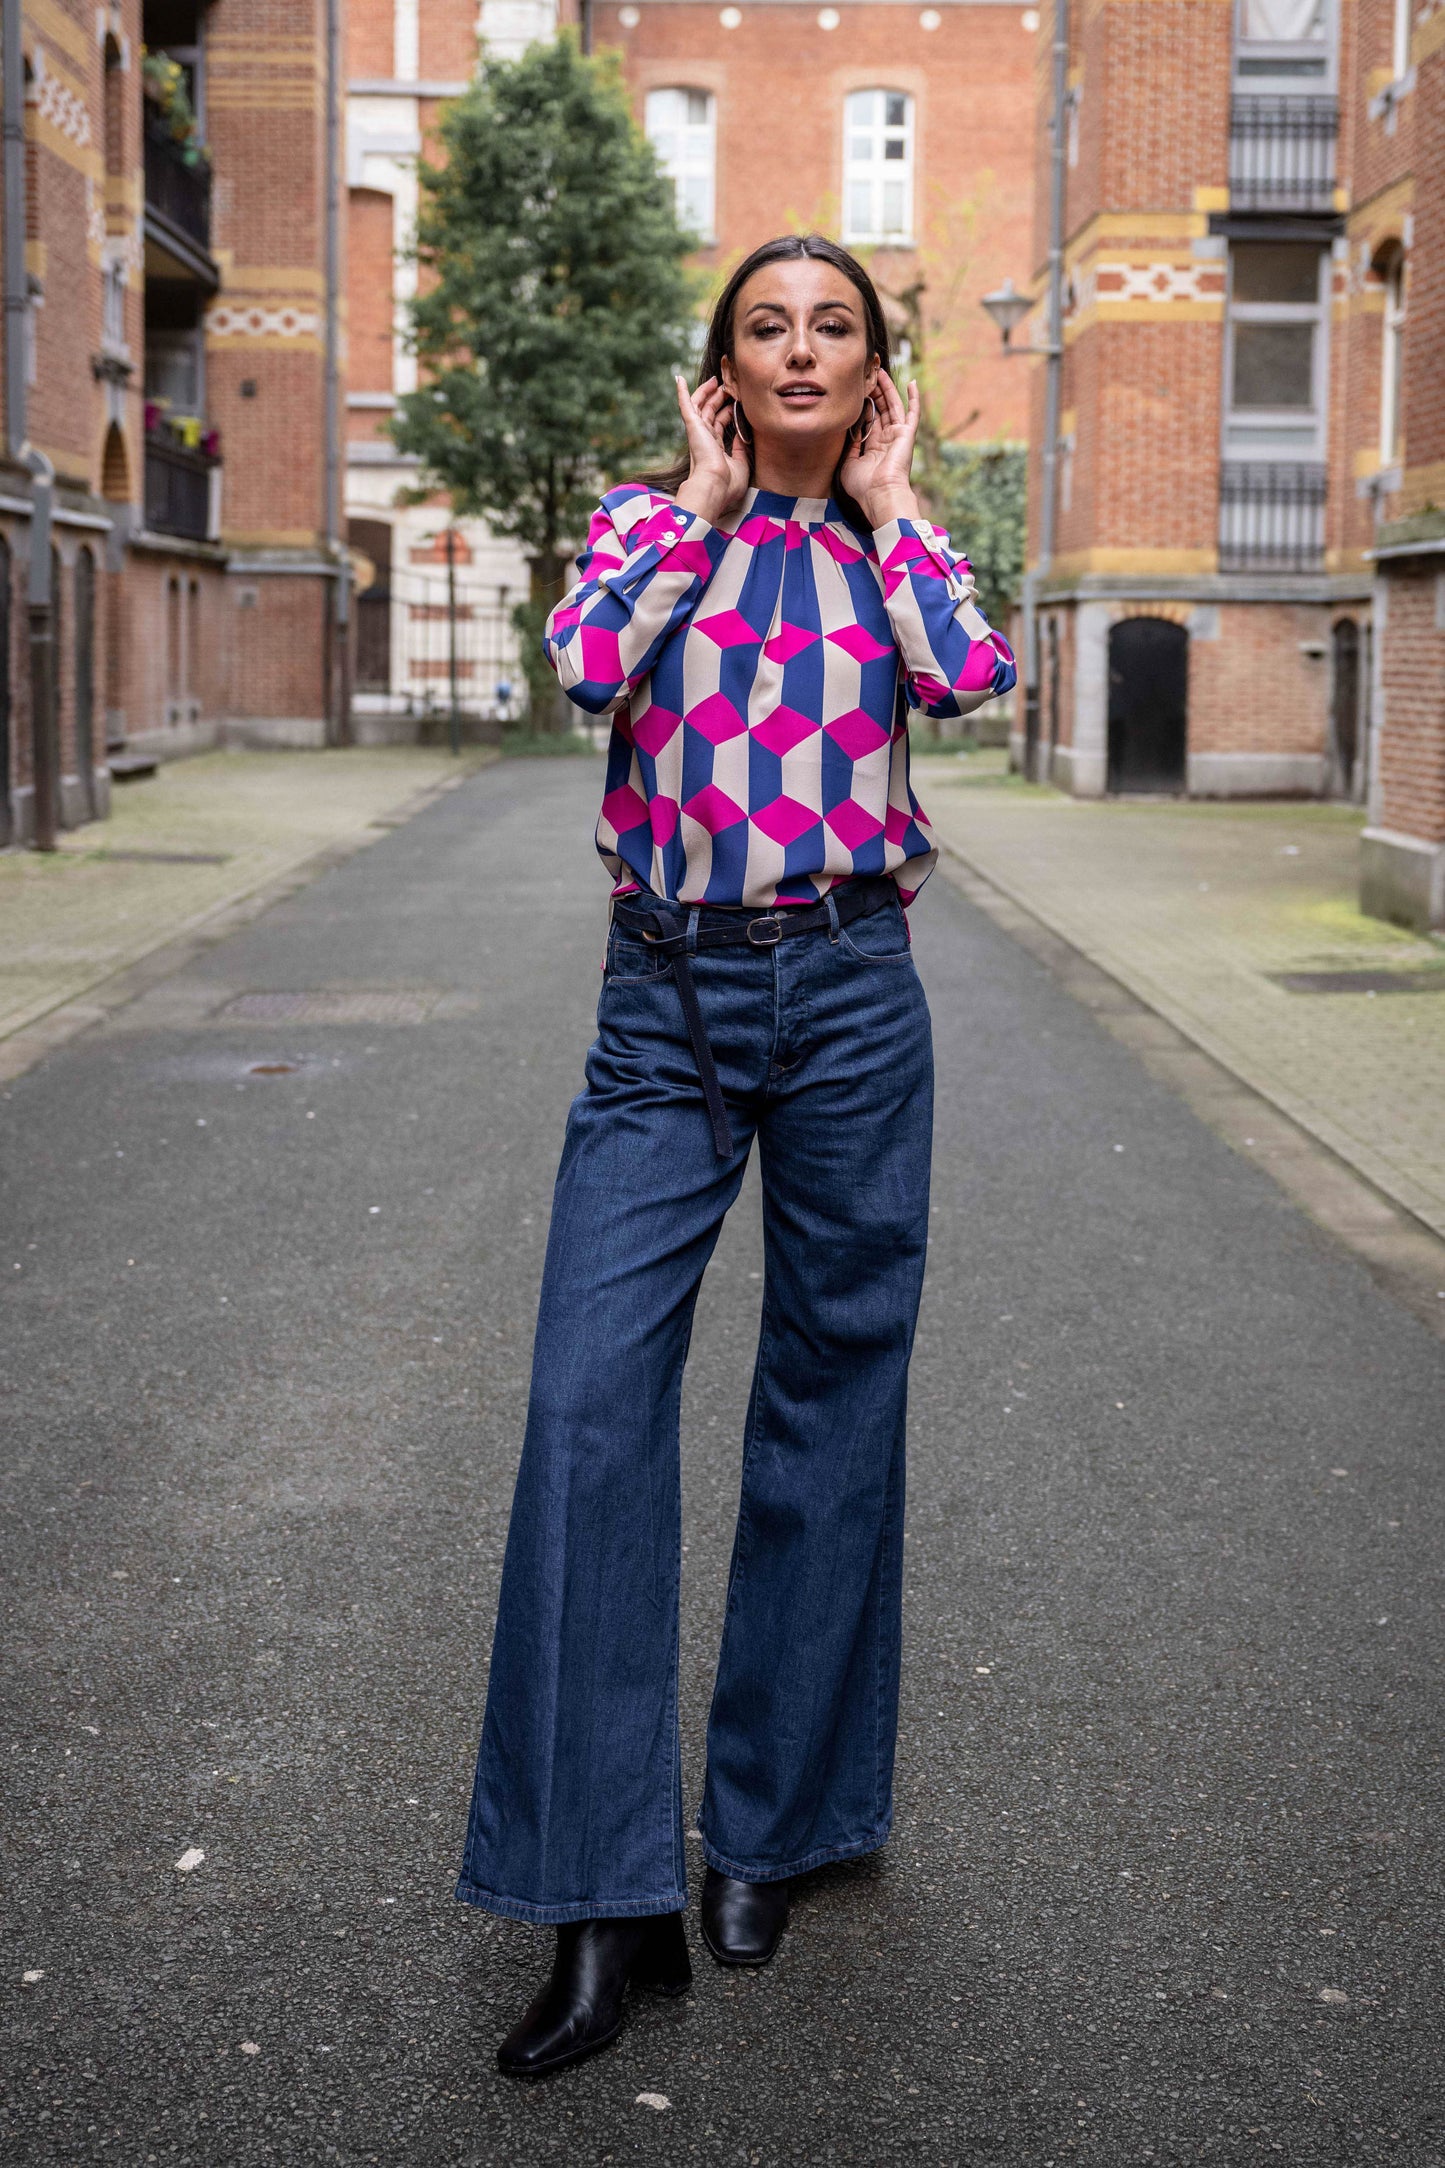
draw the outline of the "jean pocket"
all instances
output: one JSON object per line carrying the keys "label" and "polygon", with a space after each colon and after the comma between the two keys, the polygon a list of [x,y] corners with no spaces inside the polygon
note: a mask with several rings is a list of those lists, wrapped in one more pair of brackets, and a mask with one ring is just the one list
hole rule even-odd
{"label": "jean pocket", "polygon": [[879,909],[840,927],[839,946],[856,962],[872,964],[906,964],[912,961],[908,927],[901,903],[889,902]]}
{"label": "jean pocket", "polygon": [[626,930],[615,920],[609,932],[603,984],[622,984],[643,982],[670,974],[671,963],[661,956],[653,945]]}

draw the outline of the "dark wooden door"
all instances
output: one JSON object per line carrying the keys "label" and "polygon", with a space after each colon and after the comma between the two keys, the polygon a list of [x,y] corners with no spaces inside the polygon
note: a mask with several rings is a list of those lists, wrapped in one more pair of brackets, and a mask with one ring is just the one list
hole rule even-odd
{"label": "dark wooden door", "polygon": [[1140,616],[1123,620],[1111,627],[1109,641],[1108,788],[1111,792],[1180,792],[1185,788],[1187,728],[1188,638],[1187,628],[1165,619]]}
{"label": "dark wooden door", "polygon": [[1361,688],[1361,647],[1358,623],[1350,617],[1337,620],[1332,629],[1332,727],[1335,775],[1333,779],[1334,793],[1347,799],[1355,798],[1359,760]]}

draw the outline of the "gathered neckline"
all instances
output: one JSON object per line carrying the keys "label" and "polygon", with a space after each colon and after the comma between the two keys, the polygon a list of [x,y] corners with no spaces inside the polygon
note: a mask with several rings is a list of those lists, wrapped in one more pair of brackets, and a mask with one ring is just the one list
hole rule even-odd
{"label": "gathered neckline", "polygon": [[791,497],[752,486],[747,490],[737,515],[738,524],[753,516],[761,515],[805,525],[819,525],[844,522],[844,514],[833,498]]}

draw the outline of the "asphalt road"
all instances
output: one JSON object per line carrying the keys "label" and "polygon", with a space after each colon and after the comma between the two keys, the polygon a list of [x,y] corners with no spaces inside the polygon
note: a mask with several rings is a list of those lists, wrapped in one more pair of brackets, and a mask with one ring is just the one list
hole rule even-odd
{"label": "asphalt road", "polygon": [[[541,2088],[503,2082],[491,2054],[544,1968],[548,1937],[453,1904],[553,1170],[593,1017],[606,889],[589,847],[594,763],[504,763],[286,902],[3,1094],[3,1629],[7,1676],[4,2158],[31,2163],[1007,2163],[1437,2164],[1445,2160],[1441,1988],[1442,1516],[1445,1350],[1096,1026],[1022,949],[935,878],[914,912],[940,1065],[933,1253],[914,1373],[906,1659],[895,1839],[873,1859],[809,1877],[774,1968],[728,1977],[700,1952],[686,2002],[639,2004],[617,2049]],[[685,1402],[684,1752],[695,1802],[760,1294],[757,1200],[750,1180],[704,1286]],[[414,991],[388,1023],[217,1018],[233,995],[331,989]]]}

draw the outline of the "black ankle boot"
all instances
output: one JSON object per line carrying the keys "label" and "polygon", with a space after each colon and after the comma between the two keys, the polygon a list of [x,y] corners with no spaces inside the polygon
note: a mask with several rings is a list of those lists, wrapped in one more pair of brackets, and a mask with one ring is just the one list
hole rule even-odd
{"label": "black ankle boot", "polygon": [[785,1880],[757,1883],[727,1877],[708,1866],[701,1899],[701,1921],[704,1941],[720,1964],[758,1966],[770,1961],[788,1924],[790,1906],[789,1883]]}
{"label": "black ankle boot", "polygon": [[505,2074],[522,2077],[544,2076],[608,2045],[622,2029],[624,1996],[628,1986],[646,1987],[668,1996],[684,1994],[692,1980],[682,1914],[673,1913],[634,1919],[591,1919],[559,1927],[554,1965],[548,1983],[498,2048],[498,2064]]}

